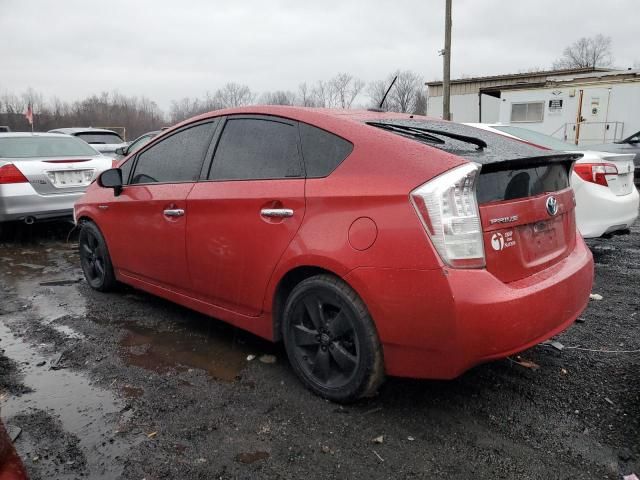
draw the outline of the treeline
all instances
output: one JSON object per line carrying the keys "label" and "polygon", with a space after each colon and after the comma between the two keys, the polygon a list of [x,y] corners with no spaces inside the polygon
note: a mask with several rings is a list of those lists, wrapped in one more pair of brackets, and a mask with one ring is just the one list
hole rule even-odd
{"label": "treeline", "polygon": [[7,93],[0,95],[0,125],[7,125],[14,131],[27,131],[31,128],[24,115],[29,103],[31,103],[34,116],[34,130],[39,131],[47,131],[55,128],[87,126],[100,127],[125,127],[127,139],[132,139],[145,132],[158,129],[166,124],[165,115],[156,103],[144,97],[126,96],[116,92],[90,96],[82,100],[73,102],[66,102],[55,97],[45,102],[42,95],[31,88],[20,95],[16,95]]}
{"label": "treeline", "polygon": [[130,140],[145,132],[173,124],[198,114],[219,109],[257,104],[270,105],[291,105],[329,108],[378,107],[386,90],[397,74],[397,80],[386,98],[383,108],[389,111],[425,114],[427,97],[423,79],[412,71],[398,71],[390,74],[387,78],[366,84],[363,80],[346,73],[340,73],[327,80],[320,80],[310,84],[301,82],[296,92],[280,90],[257,94],[246,85],[228,83],[212,93],[208,92],[202,98],[190,97],[172,101],[168,112],[163,112],[155,102],[145,97],[126,96],[116,92],[93,95],[82,100],[67,102],[55,97],[45,100],[41,94],[31,88],[18,95],[10,93],[0,94],[0,125],[7,125],[14,131],[28,131],[30,127],[24,115],[28,104],[32,105],[35,121],[35,131],[45,131],[56,128],[85,126],[102,127],[122,127],[126,129],[126,137]]}

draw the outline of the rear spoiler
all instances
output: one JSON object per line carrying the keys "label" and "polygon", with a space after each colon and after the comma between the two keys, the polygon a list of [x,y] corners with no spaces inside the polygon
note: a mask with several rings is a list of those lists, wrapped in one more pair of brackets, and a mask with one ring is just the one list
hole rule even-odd
{"label": "rear spoiler", "polygon": [[583,157],[583,153],[558,153],[553,155],[547,155],[528,157],[524,157],[513,159],[508,159],[500,161],[494,161],[482,164],[481,173],[487,172],[486,173],[513,169],[514,170],[525,167],[533,167],[546,165],[554,163],[568,163],[572,164],[576,161]]}

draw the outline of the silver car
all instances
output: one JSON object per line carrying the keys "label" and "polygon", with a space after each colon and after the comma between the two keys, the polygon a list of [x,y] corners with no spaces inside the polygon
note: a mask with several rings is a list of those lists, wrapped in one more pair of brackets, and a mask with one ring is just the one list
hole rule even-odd
{"label": "silver car", "polygon": [[116,158],[116,149],[127,146],[127,144],[116,132],[112,130],[89,127],[75,127],[73,128],[60,128],[48,131],[51,133],[61,133],[78,137],[88,143],[97,150],[105,155]]}
{"label": "silver car", "polygon": [[71,216],[73,212],[73,205],[99,173],[112,167],[112,158],[105,157],[85,142],[75,137],[62,134],[14,132],[12,133],[0,133],[0,222],[15,220],[24,221],[29,224],[37,220]]}

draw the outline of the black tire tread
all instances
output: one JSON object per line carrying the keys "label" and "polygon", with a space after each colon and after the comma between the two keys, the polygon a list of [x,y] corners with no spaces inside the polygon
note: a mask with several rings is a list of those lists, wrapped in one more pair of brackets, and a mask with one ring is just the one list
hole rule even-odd
{"label": "black tire tread", "polygon": [[[94,289],[101,292],[106,292],[113,291],[118,284],[113,269],[113,267],[106,241],[99,228],[94,222],[88,220],[83,222],[82,221],[80,235],[82,235],[82,230],[86,228],[91,230],[92,232],[100,242],[101,246],[104,250],[105,258],[105,275],[104,280],[101,285],[95,286],[90,283],[87,278],[87,283]],[[80,239],[79,239],[78,245],[81,249]]]}
{"label": "black tire tread", "polygon": [[[359,399],[374,396],[385,379],[384,363],[382,349],[374,323],[365,304],[355,290],[340,278],[330,274],[320,274],[304,280],[294,287],[287,300],[283,311],[284,319],[282,323],[283,329],[283,338],[286,336],[284,330],[288,324],[286,316],[290,308],[291,300],[297,292],[306,288],[312,284],[321,284],[334,290],[348,299],[351,303],[356,313],[364,324],[364,329],[367,335],[366,341],[372,346],[373,359],[364,374],[366,381],[345,395],[329,395],[324,392],[311,389],[316,393],[330,400],[342,403],[350,403]],[[292,362],[294,370],[298,376],[304,380],[296,365]]]}

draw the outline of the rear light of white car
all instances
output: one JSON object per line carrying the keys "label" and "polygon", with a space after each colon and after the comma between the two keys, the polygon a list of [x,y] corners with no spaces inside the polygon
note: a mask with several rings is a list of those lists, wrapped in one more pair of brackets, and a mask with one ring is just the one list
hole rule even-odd
{"label": "rear light of white car", "polygon": [[452,267],[461,268],[481,268],[485,266],[485,259],[482,230],[476,195],[476,183],[481,167],[474,163],[468,163],[451,170],[429,181],[411,192],[410,197],[413,205],[428,235],[443,261]]}
{"label": "rear light of white car", "polygon": [[584,164],[575,164],[574,169],[575,173],[582,179],[588,182],[597,184],[608,187],[607,177],[612,176],[618,176],[618,171],[615,165],[608,163],[586,163]]}
{"label": "rear light of white car", "polygon": [[8,184],[25,183],[29,181],[27,179],[14,164],[9,163],[4,165],[0,166],[0,184]]}

